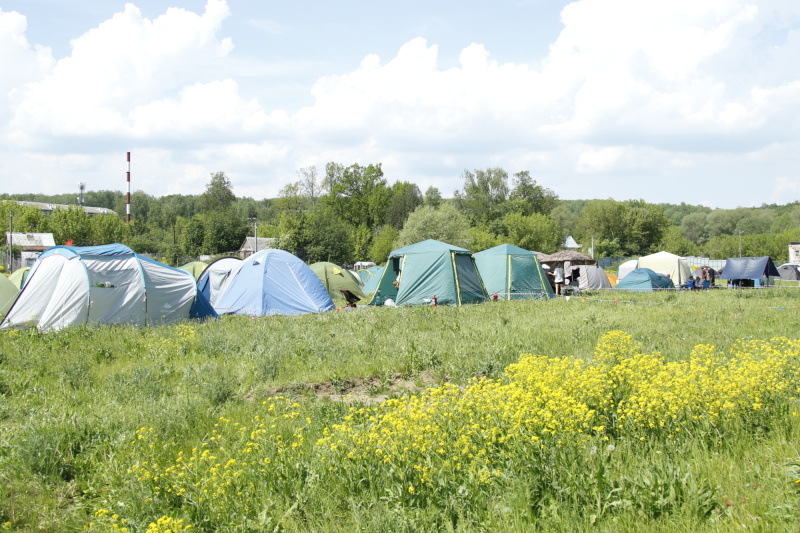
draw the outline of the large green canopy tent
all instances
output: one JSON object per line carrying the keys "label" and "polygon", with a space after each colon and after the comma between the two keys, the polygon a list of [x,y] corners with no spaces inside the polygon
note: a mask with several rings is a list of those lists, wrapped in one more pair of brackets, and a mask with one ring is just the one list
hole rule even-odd
{"label": "large green canopy tent", "polygon": [[[389,298],[393,299],[397,305],[429,303],[435,295],[438,305],[459,305],[486,301],[488,297],[470,251],[436,240],[430,239],[391,252],[381,279],[370,303],[379,305]],[[394,281],[398,281],[399,287],[395,287]]]}
{"label": "large green canopy tent", "polygon": [[492,295],[496,294],[499,299],[526,299],[530,298],[547,299],[553,292],[539,261],[536,253],[508,244],[503,244],[475,254],[475,263],[488,294]]}
{"label": "large green canopy tent", "polygon": [[313,272],[319,277],[332,299],[343,299],[344,297],[340,290],[348,290],[361,300],[366,299],[358,279],[346,269],[329,262],[318,262],[310,265]]}
{"label": "large green canopy tent", "polygon": [[192,261],[177,268],[188,272],[194,276],[195,280],[198,280],[205,269],[208,265],[207,263],[199,261]]}
{"label": "large green canopy tent", "polygon": [[4,275],[0,275],[0,315],[4,315],[10,308],[16,299],[20,291],[20,290],[9,278]]}

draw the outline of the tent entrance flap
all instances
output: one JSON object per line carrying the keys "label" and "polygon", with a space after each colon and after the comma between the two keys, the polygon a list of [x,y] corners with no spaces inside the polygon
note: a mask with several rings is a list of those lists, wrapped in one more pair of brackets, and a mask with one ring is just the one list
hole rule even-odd
{"label": "tent entrance flap", "polygon": [[454,263],[457,273],[457,287],[459,291],[459,299],[461,303],[472,303],[485,301],[487,297],[486,293],[473,260],[469,255],[463,254],[454,254]]}

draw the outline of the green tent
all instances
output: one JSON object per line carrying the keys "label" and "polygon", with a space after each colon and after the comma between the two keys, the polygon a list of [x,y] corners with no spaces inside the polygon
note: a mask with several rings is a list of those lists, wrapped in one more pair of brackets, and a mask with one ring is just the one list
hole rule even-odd
{"label": "green tent", "polygon": [[319,277],[332,299],[344,299],[341,290],[349,290],[357,297],[363,300],[365,296],[361,289],[361,283],[346,269],[329,262],[318,262],[310,265],[313,272]]}
{"label": "green tent", "polygon": [[[381,279],[370,303],[380,305],[388,298],[393,299],[397,305],[429,303],[435,295],[438,305],[459,305],[486,301],[488,297],[470,251],[465,249],[430,239],[391,252]],[[399,289],[394,286],[396,279],[399,283]]]}
{"label": "green tent", "polygon": [[181,266],[177,268],[188,272],[194,276],[195,280],[199,279],[205,269],[208,265],[207,263],[198,261],[192,261]]}
{"label": "green tent", "polygon": [[475,254],[475,263],[488,293],[492,295],[497,295],[498,299],[525,299],[530,298],[547,299],[553,292],[535,253],[509,244],[503,244]]}
{"label": "green tent", "polygon": [[378,286],[378,284],[385,269],[383,266],[374,266],[367,269],[357,271],[362,280],[362,290],[365,294],[374,293]]}
{"label": "green tent", "polygon": [[20,290],[9,278],[4,275],[0,275],[0,315],[5,315],[11,307],[19,294]]}
{"label": "green tent", "polygon": [[21,290],[22,286],[26,280],[30,267],[25,267],[16,270],[8,278],[17,288]]}

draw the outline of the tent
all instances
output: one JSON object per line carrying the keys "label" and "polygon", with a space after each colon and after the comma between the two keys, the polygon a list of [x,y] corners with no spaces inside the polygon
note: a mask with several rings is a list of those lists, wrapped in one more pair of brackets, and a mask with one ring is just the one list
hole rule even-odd
{"label": "tent", "polygon": [[233,270],[239,266],[242,260],[235,257],[223,257],[210,263],[197,280],[197,286],[200,291],[208,300],[213,306],[218,298],[220,290]]}
{"label": "tent", "polygon": [[56,330],[84,323],[147,325],[165,324],[188,318],[203,318],[216,316],[208,301],[198,291],[193,277],[187,273],[134,253],[130,248],[120,244],[112,244],[103,246],[85,247],[55,246],[42,253],[31,268],[25,285],[0,326],[4,329],[34,326],[43,331]]}
{"label": "tent", "polygon": [[0,275],[0,315],[4,315],[12,305],[19,294],[20,290],[9,278],[4,275]]}
{"label": "tent", "polygon": [[618,280],[622,280],[628,274],[637,268],[638,268],[638,259],[631,259],[620,264],[618,268],[617,276]]}
{"label": "tent", "polygon": [[334,264],[329,262],[318,262],[310,265],[311,270],[318,276],[328,293],[332,299],[342,299],[343,297],[341,290],[348,290],[361,300],[365,299],[365,296],[361,289],[360,280],[349,271]]}
{"label": "tent", "polygon": [[24,267],[16,270],[9,276],[9,280],[20,290],[24,284],[30,270],[30,267]]}
{"label": "tent", "polygon": [[277,249],[265,249],[250,256],[246,259],[237,263],[227,276],[216,297],[214,308],[220,314],[242,314],[254,316],[287,315],[295,315],[328,311],[335,309],[333,302],[317,276],[303,261],[288,252]]}
{"label": "tent", "polygon": [[193,261],[183,265],[177,268],[186,271],[193,275],[196,280],[200,277],[203,272],[208,265],[207,263],[199,261]]}
{"label": "tent", "polygon": [[355,279],[359,286],[359,287],[363,287],[363,283],[364,283],[362,279],[359,275],[357,271],[351,269],[347,269],[347,272],[351,274],[352,278]]}
{"label": "tent", "polygon": [[[379,305],[387,298],[393,299],[397,305],[427,303],[435,296],[438,305],[459,305],[486,301],[488,297],[470,251],[465,249],[435,240],[430,239],[390,252],[385,270],[379,282],[378,287],[370,303]],[[399,287],[395,287],[394,281],[398,281]]]}
{"label": "tent", "polygon": [[648,268],[659,274],[667,275],[672,280],[674,285],[680,286],[693,276],[692,271],[685,259],[665,251],[661,251],[653,254],[638,258],[638,268]]}
{"label": "tent", "polygon": [[362,280],[362,291],[365,295],[371,293],[375,292],[385,268],[380,266],[374,266],[364,270],[360,270],[359,274]]}
{"label": "tent", "polygon": [[623,291],[650,292],[658,290],[671,289],[675,288],[673,281],[665,275],[657,273],[648,268],[637,268],[621,279],[614,290]]}
{"label": "tent", "polygon": [[612,287],[616,286],[619,281],[619,278],[612,274],[606,273],[609,282]]}
{"label": "tent", "polygon": [[800,264],[785,263],[777,268],[778,271],[782,280],[800,280]]}
{"label": "tent", "polygon": [[580,290],[594,290],[611,289],[612,287],[608,277],[603,269],[596,265],[575,265],[571,267],[573,270],[577,269],[579,273],[578,282],[578,286]]}
{"label": "tent", "polygon": [[488,294],[495,294],[501,299],[525,299],[529,298],[546,299],[553,291],[535,253],[509,244],[503,244],[478,253],[474,255],[475,264]]}
{"label": "tent", "polygon": [[763,256],[761,257],[750,257],[728,258],[722,272],[719,277],[722,279],[731,279],[734,286],[757,286],[768,284],[770,277],[779,277],[780,274],[769,256]]}

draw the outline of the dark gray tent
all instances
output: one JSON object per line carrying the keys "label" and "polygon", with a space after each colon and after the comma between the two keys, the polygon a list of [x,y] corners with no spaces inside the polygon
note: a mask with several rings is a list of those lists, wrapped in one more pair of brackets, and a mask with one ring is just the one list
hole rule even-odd
{"label": "dark gray tent", "polygon": [[733,284],[742,286],[751,284],[756,286],[761,285],[762,281],[765,277],[779,277],[780,274],[769,256],[761,257],[728,258],[719,279],[727,279],[732,280]]}
{"label": "dark gray tent", "polygon": [[800,265],[796,264],[786,263],[777,268],[778,271],[782,280],[794,280],[792,281],[800,280]]}

